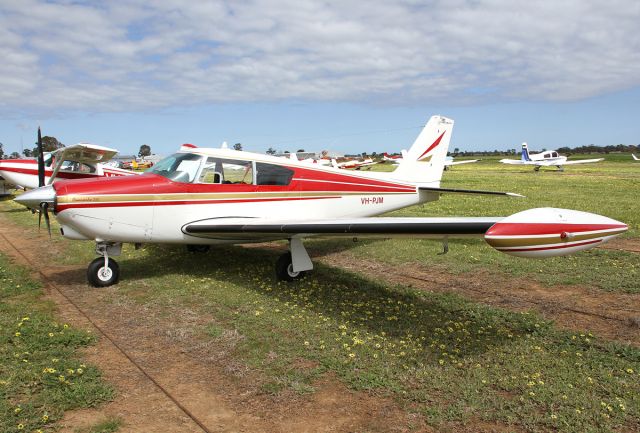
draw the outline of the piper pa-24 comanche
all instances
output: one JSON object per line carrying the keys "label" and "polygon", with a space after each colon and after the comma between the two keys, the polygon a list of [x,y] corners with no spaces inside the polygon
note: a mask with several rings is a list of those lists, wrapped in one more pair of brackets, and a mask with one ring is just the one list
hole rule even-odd
{"label": "piper pa-24 comanche", "polygon": [[401,163],[394,172],[356,172],[321,166],[265,155],[227,149],[206,149],[184,144],[179,152],[162,160],[142,175],[92,180],[63,181],[24,193],[15,200],[34,210],[53,209],[64,237],[77,240],[95,241],[97,257],[87,268],[88,281],[95,286],[107,286],[118,282],[119,266],[111,257],[119,254],[123,243],[168,243],[206,246],[212,244],[236,244],[288,239],[290,249],[277,260],[276,273],[279,279],[294,280],[314,267],[303,244],[303,239],[311,236],[382,237],[405,236],[444,239],[455,236],[483,236],[492,247],[509,254],[528,257],[546,257],[567,254],[597,246],[627,230],[627,225],[609,218],[584,212],[551,208],[531,209],[503,218],[416,218],[372,217],[383,213],[413,205],[438,200],[441,194],[451,193],[517,195],[510,193],[441,188],[440,182],[454,122],[442,116],[432,116]]}
{"label": "piper pa-24 comanche", "polygon": [[568,165],[590,163],[601,162],[605,158],[575,160],[569,161],[566,156],[559,155],[557,151],[552,150],[534,154],[529,154],[527,143],[523,143],[522,146],[521,160],[507,159],[503,159],[498,162],[513,165],[534,165],[534,171],[539,171],[541,167],[547,167],[556,166],[561,171],[563,171],[563,166]]}

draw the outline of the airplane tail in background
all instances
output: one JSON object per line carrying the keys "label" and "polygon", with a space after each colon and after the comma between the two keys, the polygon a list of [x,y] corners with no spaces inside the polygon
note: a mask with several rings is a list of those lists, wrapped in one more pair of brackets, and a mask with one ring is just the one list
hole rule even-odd
{"label": "airplane tail in background", "polygon": [[632,154],[633,159],[637,161],[640,161],[640,158],[636,157],[635,154]]}
{"label": "airplane tail in background", "polygon": [[428,183],[439,182],[444,171],[445,161],[450,142],[454,121],[442,116],[432,116],[409,150],[404,156],[398,167],[392,174],[393,178],[403,181],[408,181],[414,183]]}
{"label": "airplane tail in background", "polygon": [[524,162],[531,161],[529,154],[527,143],[523,143],[522,145],[522,149],[521,160]]}

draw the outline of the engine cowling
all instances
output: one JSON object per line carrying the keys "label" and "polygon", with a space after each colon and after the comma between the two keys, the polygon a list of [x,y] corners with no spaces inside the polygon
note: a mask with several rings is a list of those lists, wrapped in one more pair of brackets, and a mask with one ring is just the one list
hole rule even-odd
{"label": "engine cowling", "polygon": [[610,240],[628,230],[628,225],[607,217],[591,213],[572,210],[552,208],[536,208],[517,213],[501,220],[489,228],[484,236],[487,243],[499,251],[512,255],[522,257],[535,257],[539,258],[566,255],[595,247]]}

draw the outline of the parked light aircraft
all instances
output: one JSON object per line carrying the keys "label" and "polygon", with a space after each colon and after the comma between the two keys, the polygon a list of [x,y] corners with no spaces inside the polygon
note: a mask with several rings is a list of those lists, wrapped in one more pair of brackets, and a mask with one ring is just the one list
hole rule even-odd
{"label": "parked light aircraft", "polygon": [[506,217],[393,218],[373,216],[412,205],[438,200],[441,194],[451,193],[517,195],[510,193],[441,188],[440,182],[454,122],[442,116],[433,116],[419,135],[401,163],[394,172],[358,172],[314,165],[267,155],[224,149],[209,149],[187,146],[139,176],[63,181],[24,193],[15,200],[30,208],[44,212],[51,208],[60,224],[63,236],[77,240],[95,241],[98,256],[87,268],[88,281],[95,286],[107,286],[118,282],[119,266],[111,256],[119,255],[123,243],[166,243],[196,245],[252,243],[282,239],[288,240],[289,250],[276,261],[276,273],[279,279],[294,280],[314,267],[303,244],[303,239],[311,236],[382,237],[404,236],[443,239],[454,236],[483,236],[490,245],[502,252],[523,257],[545,257],[567,254],[594,247],[626,231],[627,225],[609,218],[585,212],[551,208],[531,209]]}
{"label": "parked light aircraft", "polygon": [[568,165],[590,163],[598,162],[604,160],[604,158],[592,159],[588,159],[568,161],[566,156],[559,155],[555,150],[546,151],[536,154],[529,154],[527,143],[523,143],[522,146],[521,160],[505,159],[500,160],[501,163],[515,165],[533,165],[535,171],[539,171],[541,167],[545,167],[556,166],[561,171],[563,171],[563,166]]}
{"label": "parked light aircraft", "polygon": [[[55,180],[122,176],[136,174],[132,171],[126,170],[105,164],[118,152],[114,149],[86,143],[80,143],[75,145],[64,147],[53,152],[44,154],[44,181],[48,184]],[[34,159],[6,159],[0,161],[0,176],[4,177],[7,183],[31,189],[39,187],[38,170],[38,161]]]}
{"label": "parked light aircraft", "polygon": [[338,163],[335,159],[330,161],[335,168],[344,169],[351,169],[360,170],[361,168],[373,166],[379,162],[374,161],[370,158],[360,160],[351,160],[340,162]]}
{"label": "parked light aircraft", "polygon": [[640,158],[636,157],[635,154],[632,154],[633,159],[637,161],[640,161]]}
{"label": "parked light aircraft", "polygon": [[[474,163],[480,161],[476,159],[472,160],[454,161],[454,158],[450,156],[446,156],[444,164],[444,169],[446,170],[452,166],[470,163]],[[386,151],[383,155],[383,161],[388,161],[395,165],[396,165],[402,162],[404,153],[407,153],[403,149],[402,155],[396,155],[390,156]]]}

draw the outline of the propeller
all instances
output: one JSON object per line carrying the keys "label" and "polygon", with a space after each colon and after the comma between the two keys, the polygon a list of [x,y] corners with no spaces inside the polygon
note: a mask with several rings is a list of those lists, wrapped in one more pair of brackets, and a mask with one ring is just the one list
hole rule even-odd
{"label": "propeller", "polygon": [[38,157],[38,183],[39,187],[45,186],[45,174],[43,148],[41,133],[40,127],[38,127],[38,139],[37,143]]}
{"label": "propeller", "polygon": [[46,224],[49,236],[51,239],[51,229],[50,218],[48,212],[48,203],[46,202],[42,202],[39,207],[38,226],[40,231],[42,217],[44,214],[44,219]]}
{"label": "propeller", "polygon": [[[43,146],[41,134],[41,129],[42,128],[38,127],[38,139],[37,143],[38,155],[38,183],[39,187],[45,186],[45,179],[44,156]],[[38,213],[38,226],[40,231],[43,213],[47,229],[51,239],[51,230],[50,219],[48,213],[48,208],[49,204],[46,202],[41,202],[39,206]]]}

